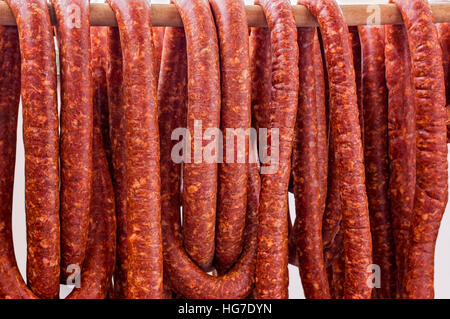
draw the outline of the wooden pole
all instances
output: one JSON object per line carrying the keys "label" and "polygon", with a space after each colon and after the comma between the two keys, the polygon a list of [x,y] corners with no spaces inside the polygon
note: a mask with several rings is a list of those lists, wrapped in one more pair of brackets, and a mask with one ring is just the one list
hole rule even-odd
{"label": "wooden pole", "polygon": [[[398,9],[392,4],[353,4],[349,5],[340,5],[346,20],[347,24],[351,26],[357,25],[378,24],[402,24],[402,19]],[[152,10],[153,26],[169,26],[182,27],[182,22],[177,10],[174,5],[164,4],[152,4]],[[101,3],[90,3],[91,21],[91,26],[116,26],[117,22],[109,5]],[[267,26],[266,20],[261,7],[253,5],[246,6],[248,19],[248,23],[250,27],[263,27]],[[297,26],[316,26],[317,23],[315,19],[304,6],[293,6]],[[450,2],[448,3],[431,3],[434,18],[436,23],[450,22]],[[16,25],[14,18],[8,6],[4,1],[0,1],[0,25]],[[49,9],[53,20],[53,9],[49,3]]]}

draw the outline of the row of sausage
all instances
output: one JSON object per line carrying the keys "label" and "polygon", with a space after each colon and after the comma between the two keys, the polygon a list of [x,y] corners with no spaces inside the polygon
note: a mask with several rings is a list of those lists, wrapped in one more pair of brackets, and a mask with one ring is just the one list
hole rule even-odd
{"label": "row of sausage", "polygon": [[[53,29],[45,0],[7,0],[19,27],[0,27],[0,298],[59,298],[60,283],[80,281],[67,298],[288,298],[288,263],[298,266],[306,298],[434,298],[434,248],[448,196],[446,87],[450,44],[450,25],[435,25],[427,0],[392,0],[402,13],[404,25],[348,27],[335,0],[300,0],[316,18],[320,28],[297,28],[289,0],[256,0],[264,11],[269,28],[249,28],[243,0],[173,0],[185,27],[152,27],[150,0],[107,0],[117,19],[118,27],[90,27],[88,0],[52,0],[57,25]],[[221,162],[173,162],[172,151],[177,141],[170,139],[175,129],[184,128],[194,136],[196,120],[202,123],[202,132],[219,127],[227,140],[227,128],[268,129],[268,149],[277,142],[277,171],[262,175],[266,163],[237,163]],[[19,272],[14,253],[11,221],[18,113],[21,97],[25,154],[25,187],[27,242],[26,283]],[[60,51],[60,110],[59,114],[54,35]],[[288,191],[295,193],[296,221],[289,220]],[[370,284],[375,264],[381,277],[379,287]],[[202,141],[201,150],[207,149],[209,141]],[[252,152],[248,141],[244,153]],[[276,137],[270,129],[279,130]]]}

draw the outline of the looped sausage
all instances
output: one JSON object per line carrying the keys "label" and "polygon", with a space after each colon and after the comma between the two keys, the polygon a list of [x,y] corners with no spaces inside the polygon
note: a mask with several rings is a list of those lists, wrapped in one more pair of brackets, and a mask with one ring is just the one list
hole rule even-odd
{"label": "looped sausage", "polygon": [[[236,262],[242,252],[244,235],[247,193],[248,147],[248,137],[243,140],[239,137],[235,138],[236,133],[243,132],[249,137],[251,122],[250,102],[251,96],[249,61],[249,48],[247,18],[244,3],[240,0],[209,0],[215,19],[218,31],[221,66],[222,98],[221,109],[221,128],[223,136],[223,164],[219,164],[219,179],[217,217],[215,265],[219,272],[225,272]],[[230,149],[234,152],[229,154]]]}
{"label": "looped sausage", "polygon": [[0,64],[0,115],[0,243],[0,299],[32,299],[37,298],[29,289],[26,285],[19,271],[14,253],[14,248],[12,234],[12,211],[14,176],[14,171],[16,155],[17,125],[20,96],[20,60],[19,37],[18,32],[16,27],[12,27],[0,26]]}
{"label": "looped sausage", "polygon": [[176,128],[182,127],[186,123],[187,103],[187,56],[184,32],[182,28],[167,28],[164,43],[161,71],[161,79],[158,91],[158,99],[160,103],[161,169],[162,191],[162,221],[165,271],[168,275],[171,288],[175,290],[177,294],[187,298],[246,298],[252,290],[254,279],[256,248],[256,222],[259,200],[259,175],[258,168],[250,165],[247,197],[247,218],[245,231],[244,250],[239,260],[228,273],[219,277],[214,277],[207,274],[190,259],[183,247],[180,220],[181,165],[174,162],[171,157],[172,148],[176,145],[169,137]]}
{"label": "looped sausage", "polygon": [[363,57],[362,84],[363,134],[366,171],[366,183],[369,205],[373,243],[373,262],[381,267],[381,288],[373,290],[375,298],[390,299],[396,297],[397,281],[395,262],[395,250],[393,238],[390,205],[388,198],[389,174],[388,147],[388,109],[387,90],[385,76],[385,26],[366,26],[358,28],[360,34]]}
{"label": "looped sausage", "polygon": [[330,106],[331,129],[330,144],[333,148],[336,164],[336,172],[340,193],[339,209],[342,213],[342,223],[344,235],[345,259],[345,285],[344,292],[345,298],[371,298],[371,288],[366,284],[370,274],[369,267],[372,263],[372,248],[367,196],[365,185],[365,176],[357,96],[351,49],[349,39],[349,32],[340,8],[334,0],[303,0],[302,2],[317,19],[321,30],[327,66],[330,96]]}
{"label": "looped sausage", "polygon": [[123,74],[122,70],[123,66],[122,51],[120,40],[119,31],[117,28],[108,28],[107,33],[107,70],[106,75],[109,118],[109,129],[110,133],[113,175],[113,183],[115,195],[115,200],[117,223],[117,244],[116,267],[114,277],[114,292],[113,296],[116,298],[124,298],[124,293],[126,285],[127,259],[127,234],[126,211],[126,184],[124,130],[124,99],[122,87],[123,79]]}
{"label": "looped sausage", "polygon": [[149,3],[144,0],[123,1],[119,0],[108,0],[115,14],[118,22],[122,48],[123,62],[124,130],[126,186],[126,241],[127,263],[125,297],[131,299],[151,299],[162,298],[163,290],[163,261],[162,252],[160,178],[160,156],[158,118],[156,98],[156,86],[153,68],[153,47],[151,35],[151,8]]}
{"label": "looped sausage", "polygon": [[23,108],[23,132],[25,152],[25,187],[27,234],[27,276],[28,284],[34,293],[41,298],[58,298],[59,292],[60,266],[60,231],[59,208],[59,168],[57,90],[55,51],[53,33],[46,0],[15,1],[7,0],[18,25],[21,53],[21,88]]}
{"label": "looped sausage", "polygon": [[[262,175],[262,184],[258,222],[257,262],[256,275],[256,293],[258,298],[288,298],[288,236],[287,199],[295,121],[297,112],[299,83],[297,33],[292,7],[287,0],[261,1],[254,2],[261,6],[264,10],[271,34],[272,70],[272,94],[267,113],[270,119],[267,127],[268,131],[268,150],[278,142],[279,154],[271,154],[273,163],[267,163],[263,165],[262,169],[272,164],[276,166],[276,171],[270,171]],[[273,133],[272,129],[278,130],[279,141]]]}
{"label": "looped sausage", "polygon": [[[160,81],[158,87],[157,96],[159,112],[159,123],[161,155],[161,184],[162,214],[175,203],[179,210],[181,196],[180,192],[181,188],[181,165],[174,162],[170,156],[175,143],[172,139],[168,138],[172,133],[174,129],[181,127],[186,124],[187,102],[187,64],[186,41],[183,28],[176,28],[168,27],[165,32],[161,64]],[[165,265],[164,274],[164,287],[165,299],[171,297],[170,281]],[[163,231],[163,242],[166,235]],[[173,198],[176,202],[171,202]]]}
{"label": "looped sausage", "polygon": [[[305,295],[307,299],[330,298],[329,289],[324,262],[322,236],[322,228],[323,206],[320,198],[327,196],[323,192],[319,178],[319,129],[318,114],[320,107],[325,113],[325,104],[319,105],[316,101],[315,45],[316,33],[316,28],[299,28],[298,32],[300,85],[298,106],[295,130],[292,165],[294,185],[294,192],[296,207],[296,221],[294,226],[297,245],[297,251],[299,258],[299,268]],[[320,126],[324,131],[320,134],[325,134],[326,126]]]}
{"label": "looped sausage", "polygon": [[[183,232],[185,249],[191,258],[204,270],[210,270],[213,262],[215,246],[216,207],[217,203],[218,147],[219,143],[217,133],[211,132],[219,129],[220,115],[220,75],[218,43],[214,19],[207,1],[201,0],[177,0],[173,2],[180,13],[184,26],[187,42],[188,66],[188,94],[187,129],[190,139],[187,146],[192,150],[183,167]],[[214,153],[208,154],[208,148],[216,150]]]}
{"label": "looped sausage", "polygon": [[60,52],[61,78],[61,123],[60,134],[61,192],[60,196],[61,232],[61,281],[64,285],[71,274],[73,264],[82,269],[88,239],[89,225],[89,210],[92,182],[92,152],[93,112],[90,69],[90,35],[89,12],[89,0],[51,0],[56,15],[57,35]]}
{"label": "looped sausage", "polygon": [[386,81],[388,92],[388,124],[389,146],[389,193],[395,249],[398,282],[397,297],[404,298],[404,280],[408,255],[408,249],[411,219],[413,208],[416,171],[416,153],[415,108],[411,67],[411,62],[405,25],[386,26],[385,45]]}
{"label": "looped sausage", "polygon": [[441,220],[447,203],[448,195],[448,170],[447,163],[446,122],[447,116],[446,111],[444,77],[442,62],[442,53],[439,44],[437,31],[433,21],[433,14],[427,1],[421,0],[392,0],[400,10],[407,30],[412,64],[416,112],[416,178],[414,204],[410,233],[410,241],[408,253],[407,270],[405,278],[405,293],[408,298],[434,298],[434,251]]}
{"label": "looped sausage", "polygon": [[106,119],[98,113],[107,110],[108,106],[103,97],[107,95],[104,81],[105,75],[106,50],[104,46],[107,36],[105,27],[93,27],[91,31],[91,43],[95,44],[91,49],[91,59],[92,79],[94,95],[94,103],[93,162],[93,177],[89,224],[89,237],[86,252],[86,257],[81,274],[80,288],[76,288],[66,299],[105,299],[112,288],[112,277],[115,265],[116,247],[116,222],[114,192],[111,176],[109,169],[105,144],[103,140],[105,126],[109,130],[108,123],[101,123]]}

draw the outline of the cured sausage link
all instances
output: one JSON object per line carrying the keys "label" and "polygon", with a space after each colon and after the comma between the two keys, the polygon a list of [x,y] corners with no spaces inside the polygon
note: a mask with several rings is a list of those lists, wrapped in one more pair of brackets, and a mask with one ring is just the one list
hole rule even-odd
{"label": "cured sausage link", "polygon": [[126,287],[123,295],[129,299],[150,299],[162,298],[163,288],[162,284],[163,276],[162,238],[161,232],[160,161],[159,135],[156,96],[156,85],[153,70],[153,48],[151,36],[151,6],[146,0],[136,0],[124,2],[120,0],[108,0],[118,21],[123,57],[123,74],[125,153],[126,187],[127,260]]}
{"label": "cured sausage link", "polygon": [[[170,137],[174,129],[182,127],[186,124],[187,102],[187,64],[186,41],[183,28],[166,28],[163,47],[161,65],[160,80],[158,86],[157,96],[159,112],[159,123],[161,155],[161,186],[162,214],[173,205],[179,209],[180,205],[181,175],[181,164],[174,162],[171,157],[171,153],[175,143]],[[166,269],[164,271],[164,286],[165,298],[171,297],[170,282]],[[167,234],[163,233],[163,241]]]}
{"label": "cured sausage link", "polygon": [[386,81],[388,92],[388,124],[389,146],[389,193],[395,249],[398,282],[397,297],[403,298],[404,282],[407,260],[411,218],[414,202],[416,167],[416,151],[415,108],[410,56],[406,31],[404,25],[398,26],[386,26],[385,47]]}
{"label": "cured sausage link", "polygon": [[107,45],[108,49],[107,56],[107,71],[106,75],[107,81],[108,108],[112,156],[113,178],[113,183],[115,195],[117,224],[117,251],[116,266],[114,278],[114,298],[124,298],[124,292],[126,285],[127,259],[127,241],[126,204],[126,183],[125,160],[124,127],[124,100],[122,87],[123,79],[123,74],[122,70],[123,66],[122,52],[118,28],[108,28],[107,35]]}
{"label": "cured sausage link", "polygon": [[[250,107],[251,95],[248,29],[246,12],[244,3],[240,0],[209,0],[218,30],[221,65],[222,94],[221,113],[221,128],[224,140],[223,147],[224,161],[219,166],[219,177],[216,240],[216,253],[215,257],[216,267],[222,273],[230,268],[238,259],[242,251],[243,246],[246,210],[247,191],[248,151],[248,138],[243,139],[237,134],[250,133],[251,119],[251,111]],[[229,154],[230,149],[234,152]]]}
{"label": "cured sausage link", "polygon": [[274,135],[272,141],[272,133],[268,132],[269,148],[278,142],[279,154],[272,154],[272,163],[264,164],[262,169],[269,169],[269,165],[277,165],[276,169],[262,175],[262,183],[258,229],[256,281],[257,298],[288,298],[288,232],[287,201],[291,159],[295,122],[297,112],[299,79],[298,75],[298,58],[297,31],[291,5],[285,0],[278,0],[272,1],[264,0],[255,2],[263,8],[266,16],[271,34],[272,70],[272,95],[268,112],[270,120],[267,128],[278,130],[279,139]]}
{"label": "cured sausage link", "polygon": [[315,103],[317,112],[318,134],[317,138],[318,142],[318,172],[320,192],[320,211],[324,213],[328,188],[328,139],[327,116],[325,92],[325,83],[324,66],[320,43],[319,41],[318,30],[316,29],[313,46],[314,54],[313,60],[314,66],[315,94]]}
{"label": "cured sausage link", "polygon": [[191,155],[184,164],[183,169],[183,226],[184,246],[190,257],[202,268],[206,270],[210,269],[214,258],[218,167],[217,162],[218,152],[208,154],[208,144],[218,151],[218,140],[217,136],[208,137],[204,134],[219,129],[220,113],[220,76],[218,43],[214,19],[207,1],[201,0],[175,0],[174,2],[181,16],[184,26],[187,43],[188,67],[188,96],[187,129],[190,135],[191,141],[187,146],[191,148]]}
{"label": "cured sausage link", "polygon": [[388,107],[387,90],[385,76],[385,26],[369,26],[358,28],[361,40],[363,56],[362,77],[362,97],[363,123],[363,133],[366,176],[366,184],[369,203],[369,209],[373,242],[373,262],[381,267],[381,288],[374,290],[374,297],[384,299],[391,299],[396,296],[397,280],[395,262],[395,250],[392,229],[392,220],[390,212],[390,204],[388,198],[389,176],[388,145]]}
{"label": "cured sausage link", "polygon": [[315,61],[314,43],[316,32],[316,28],[298,28],[300,89],[294,139],[292,168],[294,180],[294,190],[296,209],[295,235],[297,240],[297,250],[299,258],[299,268],[305,295],[309,299],[317,299],[330,298],[328,283],[324,264],[322,234],[322,220],[323,212],[321,202],[320,183],[319,179],[318,148],[318,106],[316,102]]}
{"label": "cured sausage link", "polygon": [[[339,184],[336,174],[336,161],[334,153],[333,138],[330,137],[330,150],[329,165],[330,169],[329,188],[329,192],[327,195],[327,203],[324,215],[323,231],[324,247],[329,250],[334,250],[337,248],[331,246],[335,246],[333,242],[339,231],[342,219],[342,214],[339,207],[339,195],[340,197]],[[361,68],[362,64],[361,57],[361,46],[360,39],[357,27],[351,26],[349,29],[349,40],[351,47],[355,76],[357,99],[359,114],[359,123],[362,130],[363,128],[363,116],[361,108]],[[331,256],[328,252],[325,256]],[[329,134],[333,134],[330,129]]]}
{"label": "cured sausage link", "polygon": [[239,261],[228,274],[218,277],[211,276],[203,272],[189,257],[183,247],[180,220],[180,210],[181,200],[180,195],[181,173],[181,165],[174,162],[171,157],[172,149],[175,144],[170,138],[172,132],[186,122],[187,88],[187,62],[185,36],[182,28],[167,28],[165,36],[161,70],[161,78],[158,90],[158,98],[160,105],[161,166],[162,193],[162,221],[165,271],[169,277],[171,287],[180,295],[187,298],[245,298],[251,292],[254,281],[255,260],[256,254],[256,222],[259,200],[259,173],[257,168],[249,167],[249,174],[247,220],[245,234],[244,252]]}
{"label": "cured sausage link", "polygon": [[86,252],[86,258],[82,268],[80,288],[75,288],[72,292],[66,299],[105,299],[110,288],[115,262],[116,238],[116,223],[114,193],[111,177],[103,144],[100,119],[97,107],[94,111],[93,163],[94,167],[90,208],[89,231],[89,237]]}
{"label": "cured sausage link", "polygon": [[14,249],[12,237],[12,211],[14,176],[15,159],[16,151],[17,127],[18,114],[20,98],[20,59],[19,38],[16,26],[12,27],[0,26],[0,52],[2,52],[0,59],[0,175],[0,289],[0,299],[31,299],[36,297],[27,287],[18,269],[14,253]]}
{"label": "cured sausage link", "polygon": [[365,186],[365,177],[361,136],[354,71],[348,29],[339,7],[334,0],[305,0],[300,3],[306,5],[312,14],[317,18],[322,35],[328,73],[330,96],[331,140],[334,149],[340,194],[340,207],[343,223],[345,255],[345,285],[344,292],[345,298],[370,298],[372,289],[368,287],[367,282],[370,271],[369,267],[372,263],[372,248],[367,198]]}
{"label": "cured sausage link", "polygon": [[21,86],[23,109],[23,130],[25,153],[25,187],[27,234],[27,275],[28,285],[39,298],[57,298],[59,294],[60,260],[59,184],[57,88],[55,53],[52,28],[46,1],[41,0],[15,1],[7,0],[18,25],[21,53]]}
{"label": "cured sausage link", "polygon": [[[103,141],[105,134],[109,137],[107,90],[105,81],[106,73],[106,61],[107,53],[105,44],[107,40],[107,27],[92,27],[91,32],[91,68],[94,97],[93,103],[94,107],[93,158],[93,181],[90,208],[89,236],[85,261],[83,265],[81,276],[81,288],[75,288],[66,299],[106,299],[113,288],[111,281],[115,265],[116,249],[116,222],[114,190],[107,155],[108,144]],[[107,113],[101,115],[102,111]]]}
{"label": "cured sausage link", "polygon": [[90,68],[90,35],[89,12],[89,0],[51,0],[56,16],[56,28],[60,51],[61,79],[61,119],[60,138],[61,188],[60,198],[61,230],[61,281],[64,285],[71,274],[70,268],[75,265],[81,268],[84,261],[89,229],[89,210],[92,182],[92,149],[93,115]]}
{"label": "cured sausage link", "polygon": [[416,145],[417,149],[416,158],[416,177],[414,207],[411,225],[410,244],[408,252],[407,273],[405,279],[405,290],[407,298],[434,298],[434,251],[441,220],[447,203],[448,180],[447,161],[445,91],[441,49],[439,45],[437,30],[433,22],[433,16],[428,2],[421,0],[395,0],[394,2],[400,9],[407,31],[411,56],[416,110]]}

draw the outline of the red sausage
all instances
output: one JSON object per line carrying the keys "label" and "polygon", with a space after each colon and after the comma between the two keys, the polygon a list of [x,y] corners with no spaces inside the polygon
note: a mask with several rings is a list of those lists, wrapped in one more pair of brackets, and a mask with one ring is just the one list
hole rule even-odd
{"label": "red sausage", "polygon": [[153,299],[162,298],[163,290],[163,260],[162,253],[160,179],[160,157],[158,119],[156,97],[156,85],[153,70],[153,48],[151,36],[151,6],[144,0],[136,0],[125,2],[118,0],[109,0],[118,21],[123,57],[123,78],[125,150],[126,192],[126,222],[127,226],[126,243],[127,260],[126,285],[124,292],[124,296],[129,299]]}
{"label": "red sausage", "polygon": [[12,237],[12,209],[13,195],[14,173],[16,149],[18,112],[20,99],[20,61],[19,38],[16,26],[12,27],[0,26],[0,64],[0,175],[0,284],[0,299],[30,299],[37,298],[28,288],[21,276],[16,262]]}
{"label": "red sausage", "polygon": [[390,208],[392,220],[398,281],[397,296],[403,298],[405,273],[407,261],[410,229],[414,200],[416,169],[416,154],[415,107],[412,76],[411,71],[411,62],[406,31],[403,25],[397,26],[386,26],[385,47],[386,82],[388,90],[388,114],[389,156],[389,188]]}
{"label": "red sausage", "polygon": [[60,148],[61,178],[61,212],[61,282],[65,284],[71,273],[70,268],[75,265],[81,268],[84,261],[89,229],[89,210],[92,182],[92,152],[93,112],[90,69],[90,45],[89,0],[51,0],[56,16],[57,30],[60,53],[61,77],[61,124],[60,131],[61,135]]}
{"label": "red sausage", "polygon": [[111,279],[113,274],[115,262],[116,238],[116,223],[114,193],[111,177],[105,152],[103,146],[100,118],[96,108],[94,117],[93,163],[94,167],[90,208],[89,229],[89,237],[86,252],[86,258],[82,268],[81,277],[80,288],[75,288],[72,292],[66,299],[105,299],[112,284]]}
{"label": "red sausage", "polygon": [[[183,28],[167,28],[165,33],[161,64],[160,81],[158,87],[157,96],[159,111],[159,122],[161,153],[161,182],[162,214],[167,208],[166,207],[175,204],[167,199],[175,198],[179,208],[180,201],[181,179],[181,165],[174,162],[170,156],[172,150],[176,143],[170,137],[174,129],[181,127],[186,123],[187,101],[187,68],[186,41]],[[165,268],[164,273],[164,298],[167,299],[172,297],[169,277]],[[163,239],[167,236],[163,232]]]}
{"label": "red sausage", "polygon": [[256,250],[256,222],[259,200],[259,176],[257,167],[250,166],[249,174],[247,219],[244,252],[239,261],[228,274],[218,277],[210,276],[202,271],[189,257],[183,247],[180,220],[181,165],[174,162],[171,156],[172,150],[177,142],[171,140],[170,136],[175,129],[181,127],[186,122],[187,102],[187,56],[184,32],[182,28],[167,28],[165,37],[161,70],[161,79],[158,90],[158,96],[160,112],[160,127],[161,145],[162,217],[165,271],[170,279],[170,287],[176,291],[177,295],[189,298],[244,298],[251,292],[254,282],[254,277]]}
{"label": "red sausage", "polygon": [[[258,230],[256,280],[256,292],[258,298],[288,298],[288,242],[287,201],[294,128],[298,102],[298,89],[299,85],[297,32],[292,8],[287,0],[262,1],[254,2],[261,5],[265,13],[271,34],[272,70],[272,94],[267,113],[270,119],[267,128],[279,130],[279,139],[269,130],[268,135],[268,147],[275,146],[278,142],[279,154],[272,154],[272,163],[263,164],[262,169],[268,171],[262,175],[261,187],[260,209],[258,221]],[[275,170],[269,171],[270,164],[278,165]]]}
{"label": "red sausage", "polygon": [[[250,107],[251,91],[249,61],[249,47],[247,17],[244,3],[240,0],[209,0],[215,19],[218,31],[221,66],[222,100],[221,107],[221,129],[223,136],[223,164],[219,164],[219,177],[215,260],[218,271],[222,273],[229,269],[238,259],[242,251],[243,246],[246,210],[247,191],[248,151],[248,135],[241,141],[240,137],[234,137],[237,132],[250,133],[251,119],[251,111]],[[228,154],[229,150],[233,150],[232,154]]]}
{"label": "red sausage", "polygon": [[321,193],[321,183],[319,179],[318,146],[319,141],[318,136],[319,127],[318,118],[318,110],[321,106],[316,104],[316,96],[314,47],[316,28],[298,28],[300,89],[295,131],[292,166],[294,181],[294,191],[297,217],[294,228],[297,241],[297,250],[299,258],[299,269],[305,296],[309,299],[326,299],[330,298],[328,282],[324,264],[322,234],[322,213],[321,196],[326,195]]}
{"label": "red sausage", "polygon": [[331,141],[336,162],[336,171],[340,193],[340,209],[342,213],[345,253],[345,281],[344,294],[345,298],[370,298],[371,288],[367,285],[372,259],[371,239],[367,197],[365,186],[365,177],[361,136],[355,79],[348,29],[340,8],[334,0],[305,0],[300,2],[307,6],[310,11],[318,20],[322,35],[327,65],[330,95]]}
{"label": "red sausage", "polygon": [[315,91],[315,101],[317,113],[318,133],[317,139],[318,157],[318,170],[320,194],[320,211],[324,213],[328,188],[328,139],[327,116],[325,93],[325,83],[324,66],[318,32],[316,31],[313,45],[314,55],[314,69]]}
{"label": "red sausage", "polygon": [[448,179],[446,131],[446,112],[444,74],[442,64],[442,53],[439,44],[437,31],[433,21],[433,15],[428,2],[421,0],[395,0],[394,2],[400,9],[407,31],[411,56],[416,110],[416,177],[414,207],[412,218],[405,287],[406,296],[410,298],[434,298],[434,251],[441,220],[447,203]]}
{"label": "red sausage", "polygon": [[219,129],[220,113],[220,75],[218,41],[212,13],[207,2],[202,0],[176,0],[174,2],[181,16],[184,26],[187,41],[188,69],[189,78],[188,85],[188,97],[187,128],[191,138],[191,157],[183,164],[183,224],[184,246],[190,257],[202,268],[207,270],[211,268],[214,256],[215,246],[215,230],[216,216],[218,167],[217,162],[218,152],[209,154],[208,149],[211,145],[213,149],[218,150],[218,137],[213,135],[209,140],[205,132]]}
{"label": "red sausage", "polygon": [[127,235],[126,212],[126,187],[125,160],[124,137],[124,104],[122,86],[123,79],[122,68],[123,63],[122,58],[122,51],[120,41],[119,32],[117,28],[109,28],[107,42],[108,49],[107,64],[107,87],[110,132],[112,155],[113,177],[113,183],[115,195],[117,224],[117,251],[116,266],[114,278],[114,297],[119,298],[124,298],[124,292],[126,284],[127,260],[127,245],[126,241]]}
{"label": "red sausage", "polygon": [[27,276],[28,284],[36,295],[41,298],[57,298],[59,294],[60,260],[59,184],[57,86],[55,52],[52,28],[46,1],[42,0],[17,1],[7,0],[18,24],[21,53],[21,86],[23,109],[23,130],[25,153],[25,188],[27,231]]}
{"label": "red sausage", "polygon": [[371,222],[371,230],[373,241],[373,262],[381,267],[381,288],[374,290],[374,294],[377,298],[386,299],[392,299],[396,296],[397,281],[395,261],[395,249],[392,230],[392,220],[390,212],[390,204],[388,198],[389,174],[388,149],[388,107],[387,90],[385,76],[385,60],[384,56],[385,38],[385,26],[358,27],[362,45],[363,59],[362,82],[362,91],[363,129],[364,151],[366,171],[366,185],[369,203],[369,210]]}

